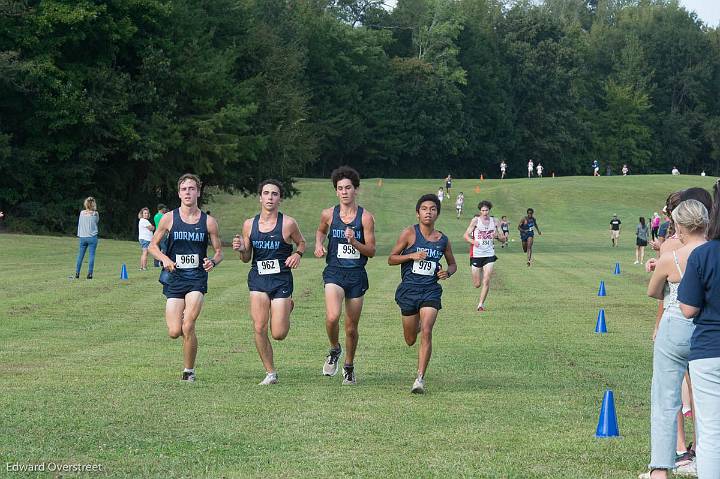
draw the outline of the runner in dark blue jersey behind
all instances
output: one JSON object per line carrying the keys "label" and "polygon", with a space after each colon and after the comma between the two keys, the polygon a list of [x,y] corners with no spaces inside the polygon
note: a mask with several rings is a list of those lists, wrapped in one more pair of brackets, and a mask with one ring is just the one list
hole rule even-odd
{"label": "runner in dark blue jersey behind", "polygon": [[[442,288],[437,281],[446,279],[456,272],[457,267],[449,240],[442,232],[435,230],[435,222],[440,212],[441,205],[437,195],[428,194],[421,197],[416,204],[416,212],[419,223],[403,230],[388,259],[389,265],[401,265],[402,281],[396,291],[395,299],[401,311],[405,341],[410,346],[415,344],[419,332],[421,336],[421,343],[418,354],[418,365],[417,376],[411,389],[412,393],[425,393],[424,377],[429,363],[432,351],[432,332],[441,304]],[[444,270],[440,262],[444,255],[448,268]]]}
{"label": "runner in dark blue jersey behind", "polygon": [[[197,206],[202,184],[199,178],[191,174],[185,174],[178,180],[178,188],[181,207],[163,215],[156,230],[148,250],[163,266],[160,281],[163,285],[163,293],[167,297],[166,310],[166,320],[170,337],[174,339],[183,336],[184,370],[181,379],[190,382],[195,382],[195,361],[197,353],[197,339],[195,331],[195,323],[201,311],[207,289],[208,272],[220,263],[223,257],[218,225],[214,218],[203,213]],[[160,249],[160,243],[168,233],[167,246],[164,254]],[[207,246],[209,241],[212,245],[215,255],[211,258],[207,257]]]}
{"label": "runner in dark blue jersey behind", "polygon": [[[249,218],[244,222],[242,235],[236,235],[233,241],[233,249],[239,253],[243,262],[248,263],[252,258],[252,265],[248,275],[248,287],[250,291],[250,312],[254,325],[254,336],[256,347],[266,371],[266,376],[259,385],[275,384],[279,381],[275,367],[272,346],[268,337],[268,325],[275,340],[282,340],[287,336],[290,326],[290,314],[294,306],[292,298],[293,280],[291,270],[298,267],[305,248],[305,241],[295,220],[279,211],[279,207],[283,194],[282,184],[276,180],[268,179],[260,183],[258,190],[261,212],[253,218]],[[296,243],[297,249],[293,254],[292,243]]]}
{"label": "runner in dark blue jersey behind", "polygon": [[[334,207],[323,210],[316,235],[315,250],[315,257],[326,256],[327,265],[323,273],[325,288],[326,318],[326,329],[330,345],[330,350],[323,365],[323,375],[334,376],[337,372],[342,349],[339,342],[339,320],[344,299],[346,316],[345,325],[345,335],[346,351],[342,385],[356,385],[354,358],[359,338],[358,323],[362,310],[365,293],[369,287],[365,266],[368,258],[375,256],[374,216],[356,203],[360,182],[359,172],[350,167],[344,166],[332,171],[331,178],[340,203]],[[326,235],[328,240],[328,250],[323,246]]]}

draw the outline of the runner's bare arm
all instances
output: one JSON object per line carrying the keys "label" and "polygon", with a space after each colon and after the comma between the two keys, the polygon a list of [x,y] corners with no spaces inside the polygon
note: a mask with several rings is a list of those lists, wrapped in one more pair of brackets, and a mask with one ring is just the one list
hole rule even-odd
{"label": "runner's bare arm", "polygon": [[374,257],[376,252],[376,245],[374,229],[375,221],[374,223],[374,218],[371,213],[365,210],[362,219],[362,223],[365,243],[363,244],[353,237],[349,242],[354,247],[363,255],[369,258]]}
{"label": "runner's bare arm", "polygon": [[[299,266],[301,257],[304,252],[306,247],[306,243],[297,223],[294,218],[285,216],[284,221],[287,225],[289,237],[296,245],[296,251],[287,258],[285,262],[285,265],[293,269]],[[285,223],[282,228],[285,229]]]}
{"label": "runner's bare arm", "polygon": [[388,260],[388,265],[398,265],[409,261],[422,260],[427,257],[427,253],[424,251],[418,251],[414,253],[403,255],[401,254],[403,250],[415,242],[415,235],[414,228],[411,226],[404,229],[392,250]]}
{"label": "runner's bare arm", "polygon": [[323,210],[321,214],[320,223],[316,232],[315,246],[314,253],[316,257],[320,258],[324,256],[327,252],[323,245],[324,241],[329,229],[332,218],[332,208],[328,208]]}
{"label": "runner's bare arm", "polygon": [[452,249],[450,242],[448,241],[444,255],[448,266],[446,270],[440,270],[437,274],[438,278],[442,280],[447,279],[454,274],[457,270],[457,266]]}
{"label": "runner's bare arm", "polygon": [[250,242],[250,237],[252,226],[252,219],[246,219],[243,225],[242,234],[236,234],[233,240],[232,248],[240,254],[241,260],[245,263],[250,261],[252,254],[252,246]]}
{"label": "runner's bare arm", "polygon": [[207,219],[207,227],[210,241],[215,253],[212,258],[204,258],[203,267],[208,272],[223,260],[222,243],[220,237],[218,224],[214,217],[208,216]]}
{"label": "runner's bare arm", "polygon": [[472,245],[476,245],[475,244],[474,240],[470,237],[470,235],[476,226],[477,222],[477,217],[473,217],[475,218],[472,218],[469,225],[464,234],[464,237],[465,241]]}
{"label": "runner's bare arm", "polygon": [[148,250],[154,258],[163,263],[163,268],[164,268],[171,272],[175,270],[175,262],[161,252],[159,245],[167,232],[169,232],[172,227],[173,217],[171,211],[163,215],[155,232],[148,248]]}

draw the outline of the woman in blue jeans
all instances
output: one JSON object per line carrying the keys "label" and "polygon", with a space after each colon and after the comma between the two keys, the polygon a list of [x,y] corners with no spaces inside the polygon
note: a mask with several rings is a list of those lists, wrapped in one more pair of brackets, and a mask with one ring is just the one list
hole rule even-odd
{"label": "woman in blue jeans", "polygon": [[688,200],[680,203],[672,212],[672,219],[683,247],[662,255],[656,265],[648,287],[648,295],[657,299],[663,299],[664,310],[655,339],[653,355],[653,374],[651,390],[651,451],[650,472],[639,476],[654,479],[667,477],[668,471],[675,469],[675,460],[677,432],[677,415],[682,406],[681,389],[683,378],[688,366],[688,358],[690,351],[690,339],[695,327],[691,320],[686,319],[680,310],[677,293],[688,258],[693,250],[705,242],[705,234],[708,222],[708,212],[703,204],[695,200]]}
{"label": "woman in blue jeans", "polygon": [[700,479],[720,479],[720,186],[716,182],[710,222],[707,234],[708,242],[696,249],[689,257],[686,272],[678,292],[680,307],[686,318],[694,318],[695,328],[690,345],[689,364],[694,402],[694,412],[697,430],[697,472]]}
{"label": "woman in blue jeans", "polygon": [[98,241],[98,226],[99,216],[97,211],[96,200],[92,197],[88,197],[84,202],[85,209],[80,212],[78,223],[77,235],[79,239],[79,249],[76,262],[75,279],[79,278],[81,267],[86,252],[89,248],[89,258],[87,279],[92,279],[94,267],[95,253]]}

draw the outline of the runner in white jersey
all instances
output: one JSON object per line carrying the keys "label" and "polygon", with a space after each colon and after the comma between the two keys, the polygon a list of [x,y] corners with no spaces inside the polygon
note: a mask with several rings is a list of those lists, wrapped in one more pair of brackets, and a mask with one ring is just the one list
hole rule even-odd
{"label": "runner in white jersey", "polygon": [[490,214],[492,203],[484,199],[479,204],[480,215],[472,219],[464,235],[465,240],[470,244],[470,258],[474,288],[481,288],[480,298],[477,308],[478,313],[485,311],[484,304],[488,294],[490,285],[490,280],[497,257],[495,253],[494,242],[495,237],[504,243],[505,237],[499,233],[499,224]]}
{"label": "runner in white jersey", "polygon": [[534,163],[532,159],[531,158],[528,162],[527,168],[528,170],[528,178],[532,177],[534,173]]}
{"label": "runner in white jersey", "polygon": [[505,179],[504,178],[506,174],[507,165],[505,161],[503,159],[500,164],[501,175],[501,179]]}
{"label": "runner in white jersey", "polygon": [[460,217],[463,211],[464,201],[464,193],[460,192],[458,196],[456,198],[456,205],[457,219],[460,219]]}
{"label": "runner in white jersey", "polygon": [[539,163],[538,164],[536,167],[537,175],[540,178],[542,178],[543,174],[544,167]]}

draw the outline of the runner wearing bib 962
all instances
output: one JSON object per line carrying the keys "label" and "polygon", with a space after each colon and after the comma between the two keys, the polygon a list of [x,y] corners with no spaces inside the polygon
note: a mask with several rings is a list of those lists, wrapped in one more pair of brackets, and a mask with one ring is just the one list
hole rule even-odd
{"label": "runner wearing bib 962", "polygon": [[[275,368],[272,346],[268,337],[268,325],[274,340],[282,340],[287,336],[290,326],[290,315],[294,306],[292,298],[293,288],[293,279],[291,270],[298,267],[305,248],[305,241],[295,220],[279,212],[279,206],[283,196],[283,186],[278,180],[269,179],[261,182],[258,189],[261,212],[253,218],[244,221],[242,236],[236,234],[232,244],[233,249],[239,253],[243,262],[252,262],[248,277],[248,284],[250,299],[250,314],[254,324],[254,338],[257,349],[266,372],[266,376],[258,385],[278,384],[278,376]],[[291,242],[296,244],[296,250],[294,253]]]}
{"label": "runner wearing bib 962", "polygon": [[485,311],[484,304],[489,292],[490,280],[497,257],[495,254],[494,239],[498,238],[502,243],[506,240],[505,236],[500,234],[497,223],[494,217],[490,216],[492,205],[491,201],[483,200],[478,205],[481,214],[473,218],[465,232],[464,238],[470,245],[470,259],[474,288],[481,288],[480,299],[476,309],[479,313]]}
{"label": "runner wearing bib 962", "polygon": [[[410,392],[420,394],[425,392],[425,376],[432,352],[432,331],[441,306],[442,288],[437,281],[447,279],[456,272],[457,267],[450,243],[446,235],[435,229],[435,222],[440,212],[441,204],[437,196],[433,194],[422,195],[416,204],[417,224],[404,229],[392,250],[388,260],[389,265],[401,265],[401,274],[402,280],[396,291],[395,299],[401,311],[404,335],[407,346],[415,345],[418,333],[422,334],[418,356],[417,376]],[[440,260],[444,257],[447,263],[447,270],[443,270]]]}
{"label": "runner wearing bib 962", "polygon": [[[340,204],[322,211],[320,222],[316,233],[315,256],[319,258],[326,255],[326,266],[323,275],[326,310],[326,330],[330,344],[330,349],[323,365],[323,376],[334,376],[338,370],[338,362],[342,352],[339,340],[339,321],[342,310],[343,299],[345,304],[345,335],[346,353],[343,374],[343,385],[355,385],[354,358],[359,339],[358,326],[364,300],[364,296],[369,287],[368,279],[365,267],[368,258],[375,256],[374,216],[357,204],[357,195],[360,184],[360,177],[357,171],[347,166],[342,166],[332,172],[331,177]],[[324,248],[323,243],[326,236],[328,240],[328,250]]]}
{"label": "runner wearing bib 962", "polygon": [[[222,246],[220,241],[218,224],[214,218],[203,213],[198,207],[198,200],[202,185],[200,179],[192,174],[183,174],[178,181],[178,195],[181,201],[181,207],[163,215],[148,248],[153,257],[162,262],[163,268],[159,279],[163,287],[163,293],[167,298],[165,315],[169,336],[174,339],[183,336],[184,370],[180,379],[190,382],[195,382],[195,362],[198,346],[195,330],[195,323],[201,311],[208,283],[208,272],[213,270],[223,259]],[[210,241],[215,252],[212,258],[207,258],[207,247]],[[166,252],[162,252],[159,245],[168,233]]]}

